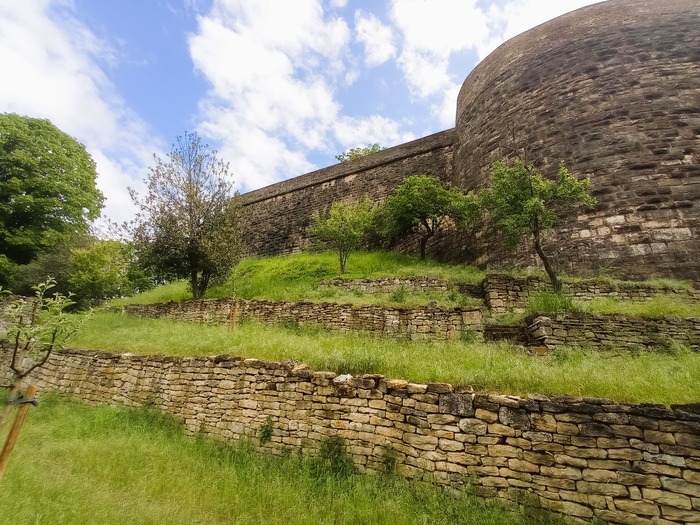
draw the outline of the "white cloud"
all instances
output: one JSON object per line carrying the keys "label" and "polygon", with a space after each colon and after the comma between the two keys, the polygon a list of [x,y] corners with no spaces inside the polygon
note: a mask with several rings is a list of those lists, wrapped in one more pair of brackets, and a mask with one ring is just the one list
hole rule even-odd
{"label": "white cloud", "polygon": [[[350,31],[344,20],[323,11],[321,0],[248,2],[243,0],[216,0],[210,13],[200,17],[198,31],[189,38],[190,52],[196,67],[211,84],[210,92],[200,105],[200,132],[221,142],[221,157],[230,159],[233,174],[245,191],[309,171],[314,167],[306,156],[313,151],[328,152],[338,140],[344,147],[351,126],[381,138],[383,143],[398,136],[398,124],[375,116],[353,119],[351,125],[341,114],[341,108],[336,99],[337,84],[355,80],[357,73],[347,68]],[[372,140],[366,134],[364,140]]]}
{"label": "white cloud", "polygon": [[450,65],[456,54],[475,53],[480,60],[506,40],[551,18],[599,0],[518,0],[483,2],[472,0],[391,0],[391,17],[402,38],[397,63],[403,74],[410,91],[414,99],[430,101],[433,115],[444,126],[454,125],[454,109],[457,93],[466,75],[457,77],[450,74]]}
{"label": "white cloud", "polygon": [[137,185],[150,161],[150,155],[160,145],[149,138],[147,127],[123,102],[98,64],[98,60],[114,64],[115,56],[108,47],[74,17],[70,3],[54,3],[37,0],[20,2],[0,3],[0,60],[7,73],[0,84],[0,98],[3,102],[3,111],[14,112],[36,118],[48,118],[58,127],[83,143],[96,162],[99,176],[97,183],[107,198],[103,214],[115,220],[129,219],[133,211],[126,190],[127,185]]}
{"label": "white cloud", "polygon": [[395,57],[396,53],[395,39],[392,29],[385,25],[373,14],[368,14],[358,9],[355,14],[355,27],[357,40],[363,44],[365,53],[365,64],[370,67],[376,66],[382,64]]}
{"label": "white cloud", "polygon": [[368,144],[377,143],[384,146],[400,144],[417,138],[412,134],[400,130],[400,124],[393,120],[380,116],[375,115],[370,117],[364,118],[350,117],[346,116],[340,118],[334,130],[335,135],[338,140],[345,148],[364,146]]}

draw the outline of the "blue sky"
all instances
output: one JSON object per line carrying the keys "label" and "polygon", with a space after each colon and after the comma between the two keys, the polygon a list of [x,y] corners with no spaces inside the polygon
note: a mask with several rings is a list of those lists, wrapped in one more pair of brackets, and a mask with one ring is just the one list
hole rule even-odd
{"label": "blue sky", "polygon": [[238,189],[244,192],[336,163],[334,156],[350,148],[376,142],[387,147],[453,127],[457,92],[473,67],[506,39],[558,15],[595,2],[590,0],[11,0],[0,0],[0,59],[4,73],[0,88],[0,111],[48,119],[84,144],[98,165],[98,185],[107,197],[104,215],[116,221],[128,220],[134,212],[126,187],[139,190],[155,153],[163,157],[176,137],[186,131],[197,131],[229,164]]}

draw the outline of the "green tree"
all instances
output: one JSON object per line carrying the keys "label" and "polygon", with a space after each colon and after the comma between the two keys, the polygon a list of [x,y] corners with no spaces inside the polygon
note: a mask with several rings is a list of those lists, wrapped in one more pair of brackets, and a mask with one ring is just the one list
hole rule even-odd
{"label": "green tree", "polygon": [[443,229],[451,221],[460,225],[466,225],[474,221],[478,215],[478,207],[473,196],[465,194],[457,189],[443,184],[438,177],[423,175],[414,175],[405,179],[387,199],[382,206],[379,215],[379,228],[383,237],[392,240],[411,234],[419,234],[420,257],[425,260],[427,244],[430,238]]}
{"label": "green tree", "polygon": [[327,213],[323,214],[315,213],[312,217],[312,223],[308,229],[309,234],[317,240],[321,246],[334,250],[339,256],[340,273],[344,275],[348,258],[351,252],[359,248],[371,228],[375,212],[375,207],[367,198],[357,202],[351,203],[334,202]]}
{"label": "green tree", "polygon": [[12,264],[27,264],[42,250],[65,242],[66,237],[86,232],[90,221],[98,217],[103,204],[103,195],[95,186],[96,170],[94,161],[81,144],[54,126],[50,121],[5,113],[0,115],[0,251]]}
{"label": "green tree", "polygon": [[494,227],[503,233],[509,246],[514,249],[524,235],[531,236],[534,249],[542,262],[555,291],[561,290],[561,284],[551,263],[542,248],[542,235],[552,229],[565,211],[584,205],[591,207],[595,204],[595,200],[589,193],[589,178],[579,181],[570,174],[563,164],[559,167],[557,180],[551,180],[546,178],[531,166],[517,159],[511,166],[499,161],[492,166],[492,181],[490,185],[479,192],[478,196],[490,222]]}
{"label": "green tree", "polygon": [[385,148],[380,146],[376,143],[374,144],[368,144],[367,147],[362,147],[352,148],[347,151],[335,156],[336,159],[340,162],[345,162],[351,160],[357,159],[385,149]]}
{"label": "green tree", "polygon": [[[44,365],[53,352],[61,350],[66,342],[79,328],[86,317],[66,314],[65,309],[72,304],[71,297],[56,293],[50,296],[49,292],[55,287],[55,281],[50,278],[34,287],[35,297],[31,298],[23,297],[3,305],[0,321],[10,345],[10,356],[8,382],[0,387],[10,390],[7,397],[11,398],[17,395],[23,379],[36,369]],[[11,407],[10,403],[5,403],[0,412],[0,435],[8,419]]]}
{"label": "green tree", "polygon": [[137,268],[132,259],[130,246],[115,240],[96,240],[92,246],[85,248],[75,248],[71,250],[68,274],[68,281],[75,294],[75,300],[78,306],[94,306],[105,300],[116,297],[127,296],[150,287],[152,282]]}
{"label": "green tree", "polygon": [[218,159],[215,152],[202,143],[197,133],[187,134],[178,137],[165,162],[154,155],[155,164],[146,178],[147,194],[142,198],[130,188],[131,198],[140,210],[130,229],[138,259],[151,273],[188,279],[194,299],[203,297],[212,279],[225,275],[238,260],[242,252],[242,237],[243,217],[239,197],[233,191],[228,164]]}

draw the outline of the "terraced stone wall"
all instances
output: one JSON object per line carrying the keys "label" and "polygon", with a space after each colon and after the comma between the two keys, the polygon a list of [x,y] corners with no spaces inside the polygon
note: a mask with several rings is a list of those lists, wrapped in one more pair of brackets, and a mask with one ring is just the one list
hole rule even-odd
{"label": "terraced stone wall", "polygon": [[418,307],[391,307],[372,305],[359,305],[328,303],[294,302],[279,302],[256,300],[238,300],[234,303],[229,299],[213,299],[209,300],[162,303],[146,305],[129,305],[123,308],[124,314],[155,318],[163,317],[179,321],[221,324],[233,323],[240,319],[250,319],[271,323],[288,323],[317,326],[341,332],[354,331],[365,331],[394,336],[406,337],[413,340],[439,339],[456,339],[468,332],[480,339],[483,329],[481,311],[477,307],[451,308],[426,306]]}
{"label": "terraced stone wall", "polygon": [[676,316],[669,316],[654,318],[644,318],[621,315],[596,315],[585,313],[568,313],[564,314],[533,314],[524,320],[530,342],[552,348],[560,346],[601,349],[640,348],[652,347],[657,348],[668,347],[674,343],[683,344],[694,350],[700,350],[700,318],[680,318]]}
{"label": "terraced stone wall", "polygon": [[[382,472],[387,450],[396,455],[398,473],[409,478],[424,479],[498,499],[515,509],[520,505],[541,507],[572,516],[577,523],[588,524],[593,517],[610,523],[637,524],[680,524],[700,522],[700,416],[694,407],[615,403],[610,400],[532,395],[524,397],[475,393],[469,388],[440,383],[416,384],[372,374],[356,378],[308,370],[302,365],[221,356],[186,358],[126,355],[73,350],[54,355],[32,379],[42,393],[52,389],[94,403],[123,403],[130,406],[153,405],[179,419],[190,434],[201,432],[218,439],[233,441],[247,436],[262,449],[277,453],[298,450],[313,454],[323,440],[340,436],[355,464],[366,473]],[[271,421],[271,439],[263,443],[257,437]]]}
{"label": "terraced stone wall", "polygon": [[[603,281],[588,280],[573,282],[563,282],[563,290],[577,300],[588,301],[603,297],[610,297],[625,301],[642,301],[661,296],[679,297],[684,300],[700,301],[700,290],[684,289],[674,289],[661,286],[646,285],[639,283],[626,283],[614,284]],[[522,312],[526,309],[530,296],[541,291],[551,290],[551,284],[547,281],[538,277],[516,277],[500,274],[488,274],[482,284],[486,304],[494,315],[502,315],[509,311]]]}

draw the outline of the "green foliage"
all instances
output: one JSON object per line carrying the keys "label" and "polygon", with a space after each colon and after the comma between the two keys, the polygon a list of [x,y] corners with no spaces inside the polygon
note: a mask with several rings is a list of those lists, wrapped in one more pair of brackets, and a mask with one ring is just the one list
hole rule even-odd
{"label": "green foliage", "polygon": [[367,147],[360,147],[352,148],[347,151],[335,156],[336,159],[340,162],[345,162],[350,160],[354,160],[377,152],[386,148],[380,146],[376,143],[372,144],[368,144]]}
{"label": "green foliage", "polygon": [[[10,398],[18,393],[22,380],[34,370],[44,365],[52,353],[62,349],[67,340],[75,334],[86,317],[66,314],[65,309],[74,303],[69,297],[58,293],[48,295],[55,286],[55,281],[51,278],[35,286],[35,298],[20,297],[3,305],[0,315],[0,325],[4,330],[4,336],[11,345],[9,366],[8,383],[4,386],[9,389]],[[10,405],[4,403],[0,417],[0,432],[8,419]]]}
{"label": "green foliage", "polygon": [[103,197],[95,183],[97,174],[94,161],[81,144],[57,128],[47,120],[30,118],[4,112],[0,117],[0,252],[10,261],[16,264],[27,264],[42,250],[65,242],[66,237],[86,232],[88,223],[98,216],[102,207]]}
{"label": "green foliage", "polygon": [[142,319],[107,313],[96,313],[93,320],[85,324],[73,340],[78,347],[113,352],[129,352],[139,354],[198,355],[228,354],[277,361],[292,359],[307,363],[312,370],[330,370],[357,375],[364,373],[377,373],[393,378],[401,378],[420,383],[439,382],[473,386],[494,392],[523,395],[534,392],[548,395],[561,394],[608,398],[620,401],[673,404],[693,402],[700,398],[700,352],[679,355],[645,352],[634,354],[627,351],[604,353],[575,350],[575,359],[559,361],[558,352],[536,359],[507,344],[453,341],[415,341],[395,340],[362,333],[339,334],[322,331],[288,330],[282,327],[248,322],[240,323],[233,332],[225,326],[197,326],[160,319]]}
{"label": "green foliage", "polygon": [[118,241],[110,240],[98,240],[91,246],[87,248],[78,248],[71,250],[70,265],[68,280],[80,306],[95,305],[112,298],[131,295],[137,291],[152,288],[152,281],[138,268],[133,260],[131,247]]}
{"label": "green foliage", "polygon": [[691,300],[692,299],[671,295],[665,296],[655,296],[643,301],[622,301],[614,297],[602,297],[583,304],[583,308],[591,313],[608,314],[621,314],[648,317],[659,317],[673,315],[684,317],[700,317],[700,302]]}
{"label": "green foliage", "polygon": [[3,481],[0,497],[1,522],[14,524],[119,525],[127,523],[170,525],[193,524],[224,525],[306,525],[332,522],[336,525],[372,524],[379,525],[429,523],[433,525],[531,525],[548,523],[521,514],[509,513],[474,497],[455,497],[450,493],[394,477],[377,478],[355,475],[343,478],[319,472],[314,459],[292,454],[282,457],[257,452],[239,444],[232,446],[206,439],[192,439],[185,436],[179,423],[154,411],[117,406],[92,407],[53,396],[42,396],[40,410],[33,411],[26,422]]}
{"label": "green foliage", "polygon": [[541,312],[578,312],[582,311],[582,307],[574,300],[572,296],[562,291],[544,291],[533,295],[528,298],[527,311],[530,314]]}
{"label": "green foliage", "polygon": [[405,302],[408,295],[408,291],[405,286],[401,286],[393,291],[390,295],[391,300],[395,302],[400,304]]}
{"label": "green foliage", "polygon": [[[262,299],[284,301],[322,301],[347,302],[356,304],[374,302],[388,304],[392,302],[390,294],[380,295],[360,294],[352,290],[336,288],[319,288],[320,283],[337,277],[338,255],[332,252],[304,253],[266,258],[247,258],[240,262],[231,273],[227,284],[213,291],[220,297],[229,297],[235,292],[237,297],[247,299]],[[483,272],[475,267],[444,264],[392,252],[360,251],[352,254],[352,264],[346,267],[345,278],[365,278],[431,276],[457,283],[461,282],[478,283],[483,279]],[[437,293],[421,294],[409,294],[404,304],[424,304],[432,300],[452,306],[467,305],[469,299],[462,296],[449,298],[450,293]],[[163,300],[179,300],[174,294],[171,298],[164,295]],[[138,302],[148,302],[137,296]]]}
{"label": "green foliage", "polygon": [[342,478],[346,478],[356,473],[356,469],[351,457],[347,452],[344,441],[340,436],[333,436],[323,439],[320,443],[317,466],[324,476],[332,476]]}
{"label": "green foliage", "polygon": [[203,297],[211,281],[226,274],[239,258],[242,251],[242,237],[243,217],[240,202],[233,190],[228,171],[228,164],[218,159],[215,152],[200,140],[199,135],[186,133],[181,137],[177,137],[166,162],[154,155],[155,163],[146,179],[147,193],[142,199],[135,191],[130,190],[131,198],[141,211],[130,228],[139,261],[155,275],[188,279],[193,297],[197,299]]}
{"label": "green foliage", "polygon": [[351,203],[334,202],[327,214],[323,215],[316,213],[312,216],[312,223],[308,230],[309,234],[320,243],[322,247],[334,250],[338,255],[341,275],[345,273],[347,260],[351,252],[358,249],[367,235],[374,219],[375,207],[367,198],[357,202]]}
{"label": "green foliage", "polygon": [[259,428],[258,435],[260,444],[264,444],[268,443],[271,439],[273,435],[273,424],[272,417],[268,415],[265,423]]}
{"label": "green foliage", "polygon": [[381,457],[382,473],[385,475],[390,476],[395,474],[397,469],[398,459],[398,455],[396,451],[391,444],[387,444],[382,446],[381,451]]}
{"label": "green foliage", "polygon": [[478,218],[478,205],[472,195],[466,195],[457,189],[444,185],[439,178],[425,175],[414,175],[405,179],[387,199],[379,210],[377,219],[380,235],[390,242],[410,234],[418,234],[420,238],[420,259],[425,259],[427,242],[450,221],[460,225],[467,225]]}
{"label": "green foliage", "polygon": [[479,192],[478,198],[492,225],[503,233],[509,246],[514,248],[523,236],[532,236],[535,250],[542,261],[555,290],[559,290],[561,286],[552,267],[541,246],[541,234],[552,229],[563,212],[581,205],[594,206],[595,200],[589,193],[590,180],[586,179],[579,181],[568,173],[564,165],[560,165],[557,180],[551,180],[536,172],[533,166],[528,165],[517,159],[514,164],[509,166],[503,162],[496,162],[492,167],[493,178],[491,184]]}

